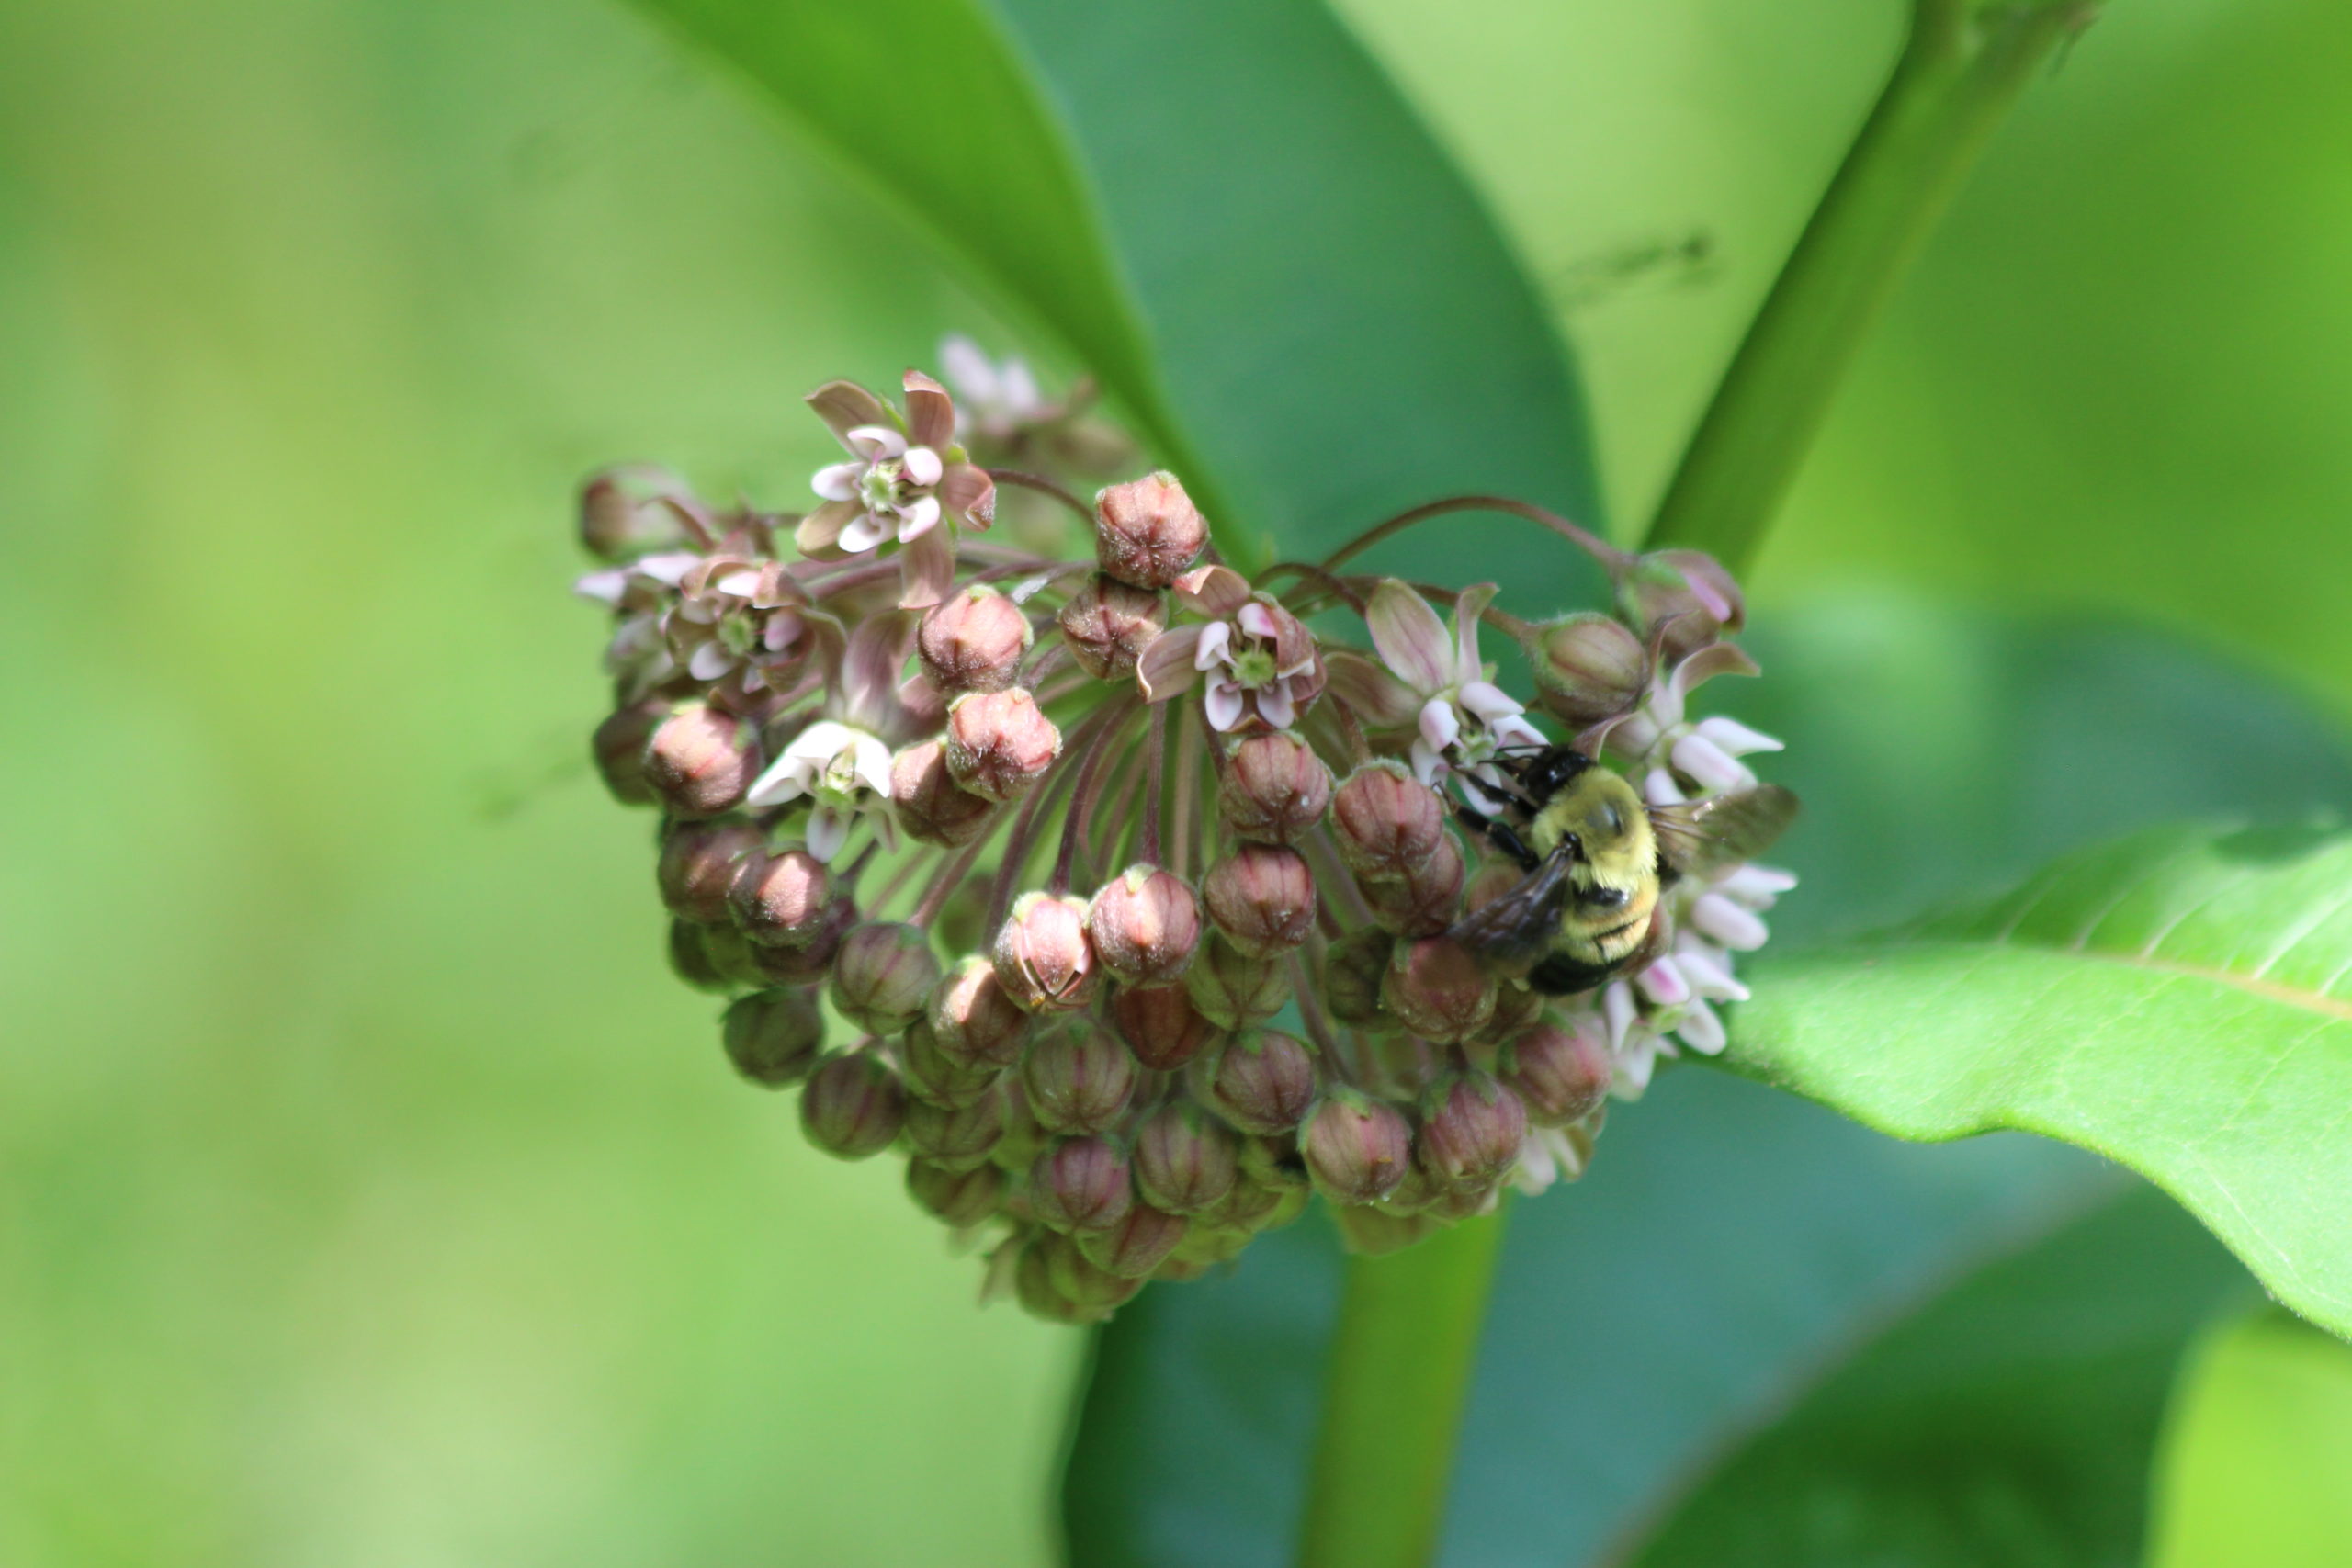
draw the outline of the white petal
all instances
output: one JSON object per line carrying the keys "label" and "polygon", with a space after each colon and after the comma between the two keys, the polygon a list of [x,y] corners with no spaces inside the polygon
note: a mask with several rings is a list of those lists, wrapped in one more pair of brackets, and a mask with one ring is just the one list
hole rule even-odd
{"label": "white petal", "polygon": [[1212,728],[1221,732],[1232,729],[1243,715],[1244,704],[1240,688],[1229,682],[1212,680],[1204,694],[1204,710]]}
{"label": "white petal", "polygon": [[943,378],[952,389],[957,400],[991,405],[1001,400],[1001,385],[997,367],[972,339],[957,333],[943,337],[938,351]]}
{"label": "white petal", "polygon": [[1720,1019],[1704,1001],[1692,1001],[1674,1032],[1683,1043],[1702,1055],[1713,1055],[1720,1054],[1727,1043],[1725,1030]]}
{"label": "white petal", "polygon": [[1475,680],[1463,683],[1459,689],[1459,700],[1462,707],[1491,725],[1495,721],[1524,713],[1524,707],[1494,684],[1484,681]]}
{"label": "white petal", "polygon": [[688,662],[688,673],[697,681],[709,682],[718,680],[734,665],[735,658],[721,643],[714,640],[705,642],[696,647]]}
{"label": "white petal", "polygon": [[854,740],[854,773],[865,787],[886,797],[890,792],[891,756],[888,750],[878,738],[869,734],[859,734]]}
{"label": "white petal", "polygon": [[812,773],[845,748],[854,744],[858,732],[837,720],[824,719],[810,725],[788,742],[782,755],[785,761],[801,761],[810,764]]}
{"label": "white petal", "polygon": [[685,574],[700,563],[703,558],[692,552],[667,552],[643,557],[632,563],[629,569],[633,573],[650,578],[667,586],[675,587]]}
{"label": "white petal", "polygon": [[1637,1018],[1638,1006],[1630,985],[1621,979],[1608,986],[1602,995],[1602,1010],[1612,1053],[1622,1050]]}
{"label": "white petal", "polygon": [[772,763],[753,784],[745,797],[745,805],[755,807],[763,807],[786,802],[806,793],[806,772],[788,755]]}
{"label": "white petal", "polygon": [[1644,795],[1647,804],[1656,806],[1686,804],[1687,797],[1665,769],[1653,769],[1644,780]]}
{"label": "white petal", "polygon": [[1212,622],[1203,626],[1195,649],[1193,665],[1196,670],[1206,671],[1231,661],[1228,648],[1231,629],[1227,622]]}
{"label": "white petal", "polygon": [[1509,716],[1490,722],[1489,732],[1498,749],[1514,750],[1528,747],[1541,748],[1548,744],[1547,738],[1531,722],[1519,716]]}
{"label": "white petal", "polygon": [[1269,640],[1274,639],[1278,634],[1278,627],[1270,610],[1262,604],[1253,600],[1240,606],[1235,616],[1240,629],[1247,635]]}
{"label": "white petal", "polygon": [[809,854],[821,863],[830,863],[846,841],[854,820],[852,814],[820,807],[811,812],[807,829],[807,841]]}
{"label": "white petal", "polygon": [[1636,987],[1654,1004],[1663,1008],[1680,1007],[1693,998],[1693,987],[1672,958],[1660,958],[1645,968],[1636,977]]}
{"label": "white petal", "polygon": [[1775,868],[1749,864],[1738,867],[1716,884],[1714,889],[1752,908],[1762,909],[1770,908],[1780,895],[1794,888],[1799,881],[1793,874]]}
{"label": "white petal", "polygon": [[907,451],[907,444],[902,433],[887,426],[876,425],[861,425],[847,431],[847,439],[853,443],[865,442],[873,449],[869,456],[879,457],[896,457]]}
{"label": "white petal", "polygon": [[1508,796],[1494,793],[1481,786],[1481,775],[1485,775],[1483,782],[1491,784],[1497,783],[1491,769],[1483,769],[1476,773],[1457,771],[1453,775],[1455,787],[1471,807],[1485,814],[1492,815],[1501,812],[1507,804]]}
{"label": "white petal", "polygon": [[927,488],[937,483],[944,472],[944,461],[937,453],[928,446],[915,446],[909,449],[904,457],[905,477],[916,486]]}
{"label": "white petal", "polygon": [[1628,1048],[1615,1059],[1611,1091],[1612,1096],[1622,1100],[1634,1101],[1642,1098],[1652,1078],[1656,1062],[1663,1048],[1663,1041],[1647,1029],[1642,1029]]}
{"label": "white petal", "polygon": [[820,468],[812,476],[811,488],[817,496],[825,501],[848,501],[856,497],[858,483],[868,465],[862,461],[853,460],[833,464]]}
{"label": "white petal", "polygon": [[900,521],[896,535],[901,543],[910,541],[926,533],[937,524],[941,515],[941,503],[935,495],[924,495],[900,510]]}
{"label": "white petal", "polygon": [[1042,408],[1044,399],[1033,373],[1023,358],[1011,355],[1002,365],[1001,403],[1009,413],[1020,418],[1029,415]]}
{"label": "white petal", "polygon": [[1674,768],[1710,792],[1729,792],[1754,787],[1756,775],[1704,736],[1694,731],[1677,740],[1670,754]]}
{"label": "white petal", "polygon": [[574,592],[580,596],[610,604],[617,604],[623,597],[627,585],[628,574],[625,569],[616,568],[585,574],[575,581]]}
{"label": "white petal", "polygon": [[749,598],[756,590],[761,576],[757,570],[747,569],[730,573],[719,580],[716,586],[718,592],[737,597]]}
{"label": "white petal", "polygon": [[1760,949],[1769,939],[1769,928],[1756,914],[1719,894],[1710,892],[1696,899],[1691,910],[1691,924],[1697,931],[1734,951],[1746,952]]}
{"label": "white petal", "polygon": [[1697,994],[1711,999],[1742,1001],[1749,998],[1749,990],[1736,978],[1728,964],[1703,944],[1697,942],[1686,933],[1676,945],[1676,964]]}
{"label": "white petal", "polygon": [[892,536],[891,530],[872,513],[861,513],[843,528],[837,543],[843,551],[852,554],[861,553],[874,548]]}
{"label": "white petal", "polygon": [[1420,736],[1433,750],[1442,751],[1453,745],[1460,736],[1459,719],[1451,702],[1443,697],[1432,697],[1422,706],[1417,722]]}
{"label": "white petal", "polygon": [[1415,776],[1422,784],[1434,787],[1441,775],[1446,771],[1447,765],[1436,750],[1429,746],[1426,740],[1418,738],[1411,743],[1410,761]]}
{"label": "white petal", "polygon": [[1288,680],[1278,680],[1270,685],[1260,689],[1258,695],[1258,710],[1264,721],[1276,728],[1287,728],[1295,722],[1295,711],[1290,693]]}
{"label": "white petal", "polygon": [[1559,1171],[1552,1149],[1544,1138],[1545,1129],[1531,1128],[1521,1142],[1511,1180],[1513,1187],[1527,1196],[1537,1196],[1557,1181]]}
{"label": "white petal", "polygon": [[1728,717],[1718,716],[1702,720],[1695,728],[1696,733],[1706,738],[1730,755],[1738,756],[1758,751],[1777,752],[1785,749],[1785,742]]}

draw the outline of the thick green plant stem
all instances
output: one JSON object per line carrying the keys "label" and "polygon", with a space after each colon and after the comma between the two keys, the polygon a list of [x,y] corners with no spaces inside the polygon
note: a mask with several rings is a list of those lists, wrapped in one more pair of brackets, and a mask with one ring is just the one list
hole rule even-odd
{"label": "thick green plant stem", "polygon": [[1705,549],[1736,572],[1744,570],[1798,470],[1850,360],[2009,105],[2063,41],[2090,24],[2096,0],[1974,4],[1968,0],[1916,0],[1908,39],[1894,73],[1748,331],[1690,442],[1649,529],[1648,542]]}
{"label": "thick green plant stem", "polygon": [[1298,1560],[1303,1568],[1419,1568],[1434,1555],[1455,1448],[1504,1228],[1502,1209],[1393,1254],[1351,1258],[1328,1381]]}

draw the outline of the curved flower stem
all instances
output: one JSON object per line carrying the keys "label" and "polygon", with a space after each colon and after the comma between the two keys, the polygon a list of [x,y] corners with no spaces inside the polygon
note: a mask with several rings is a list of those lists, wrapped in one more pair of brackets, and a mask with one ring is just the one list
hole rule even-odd
{"label": "curved flower stem", "polygon": [[1369,547],[1415,525],[1447,513],[1473,511],[1488,511],[1521,517],[1552,530],[1589,553],[1614,575],[1631,558],[1623,551],[1566,518],[1533,503],[1502,495],[1471,494],[1439,499],[1408,510],[1377,524],[1322,560],[1320,570],[1327,574]]}
{"label": "curved flower stem", "polygon": [[1350,1258],[1297,1562],[1304,1568],[1419,1568],[1434,1558],[1453,1455],[1505,1223],[1500,1208],[1393,1254]]}
{"label": "curved flower stem", "polygon": [[992,480],[1000,484],[1010,484],[1050,496],[1088,522],[1093,521],[1094,510],[1091,505],[1065,488],[1045,477],[1024,471],[1007,468],[989,468],[985,470]]}
{"label": "curved flower stem", "polygon": [[1736,573],[1745,570],[1803,461],[1851,360],[2009,105],[2064,41],[2083,30],[2097,14],[2096,0],[2033,0],[1972,6],[1962,0],[1916,0],[1907,42],[1886,86],[1756,317],[1690,443],[1648,531],[1647,544],[1686,546],[1708,551]]}

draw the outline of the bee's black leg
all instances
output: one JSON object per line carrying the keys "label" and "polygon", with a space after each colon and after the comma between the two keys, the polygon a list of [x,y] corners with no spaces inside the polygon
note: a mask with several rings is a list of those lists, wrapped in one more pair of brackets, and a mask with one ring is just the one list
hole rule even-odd
{"label": "bee's black leg", "polygon": [[1457,806],[1454,810],[1458,819],[1474,833],[1484,837],[1503,853],[1514,861],[1526,872],[1532,873],[1541,865],[1540,859],[1525,843],[1517,830],[1510,825],[1499,822],[1466,806]]}

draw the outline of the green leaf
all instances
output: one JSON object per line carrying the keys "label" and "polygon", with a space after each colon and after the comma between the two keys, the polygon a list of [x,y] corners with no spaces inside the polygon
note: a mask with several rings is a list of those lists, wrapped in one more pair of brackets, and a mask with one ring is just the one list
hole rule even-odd
{"label": "green leaf", "polygon": [[2198,1214],[2292,1308],[2342,1335],[2352,1330],[2352,836],[2308,829],[2212,830],[2173,827],[2068,857],[2004,897],[1895,932],[1777,961],[1759,972],[1756,1003],[1741,1011],[1731,1064],[1906,1139],[1947,1139],[2002,1127],[2031,1131],[2094,1149],[2148,1176]]}
{"label": "green leaf", "polygon": [[[1453,1489],[1442,1561],[1464,1568],[1562,1568],[1626,1549],[1747,1434],[1989,1252],[2027,1244],[2113,1190],[2114,1172],[2062,1145],[2006,1135],[1929,1148],[1884,1139],[1810,1104],[1721,1073],[1677,1071],[1614,1115],[1584,1182],[1514,1207]],[[1711,685],[1706,694],[1792,742],[1770,770],[1806,796],[1808,814],[1784,856],[1806,879],[1772,917],[1783,933],[1886,919],[2016,871],[2111,823],[2233,808],[2285,817],[2352,790],[2352,764],[2308,707],[2246,673],[2153,633],[1964,614],[1867,597],[1760,613],[1765,681]],[[1257,1243],[1231,1279],[1148,1291],[1108,1328],[1071,1460],[1066,1503],[1078,1563],[1272,1566],[1285,1562],[1302,1494],[1293,1457],[1307,1443],[1340,1265],[1335,1243],[1315,1221]],[[2121,1452],[2145,1473],[2153,1428]]]}
{"label": "green leaf", "polygon": [[2154,1568],[2197,1568],[2223,1563],[2247,1568],[2335,1568],[2352,1558],[2352,1348],[2274,1309],[2248,1315],[2212,1336],[2182,1375],[2167,1434],[2152,1530]]}
{"label": "green leaf", "polygon": [[[1290,551],[1322,550],[1397,509],[1449,492],[1502,490],[1589,518],[1597,513],[1585,412],[1549,320],[1471,191],[1351,36],[1312,0],[639,0],[746,73],[931,228],[1026,319],[1056,333],[1145,424],[1153,444],[1202,495],[1228,547],[1252,555],[1269,533]],[[1599,577],[1573,550],[1520,551],[1521,581],[1538,602],[1593,591]],[[1426,530],[1382,558],[1408,572],[1448,561],[1448,540],[1502,532],[1522,547],[1535,536],[1498,519]]]}
{"label": "green leaf", "polygon": [[2132,1568],[2140,1562],[2149,1464],[2182,1350],[2218,1313],[2253,1292],[2229,1255],[2162,1196],[2142,1187],[1981,1267],[1928,1298],[1827,1375],[1710,1474],[1634,1559],[1640,1568],[1857,1567],[1894,1562],[1917,1568],[2048,1564],[2054,1568]]}

